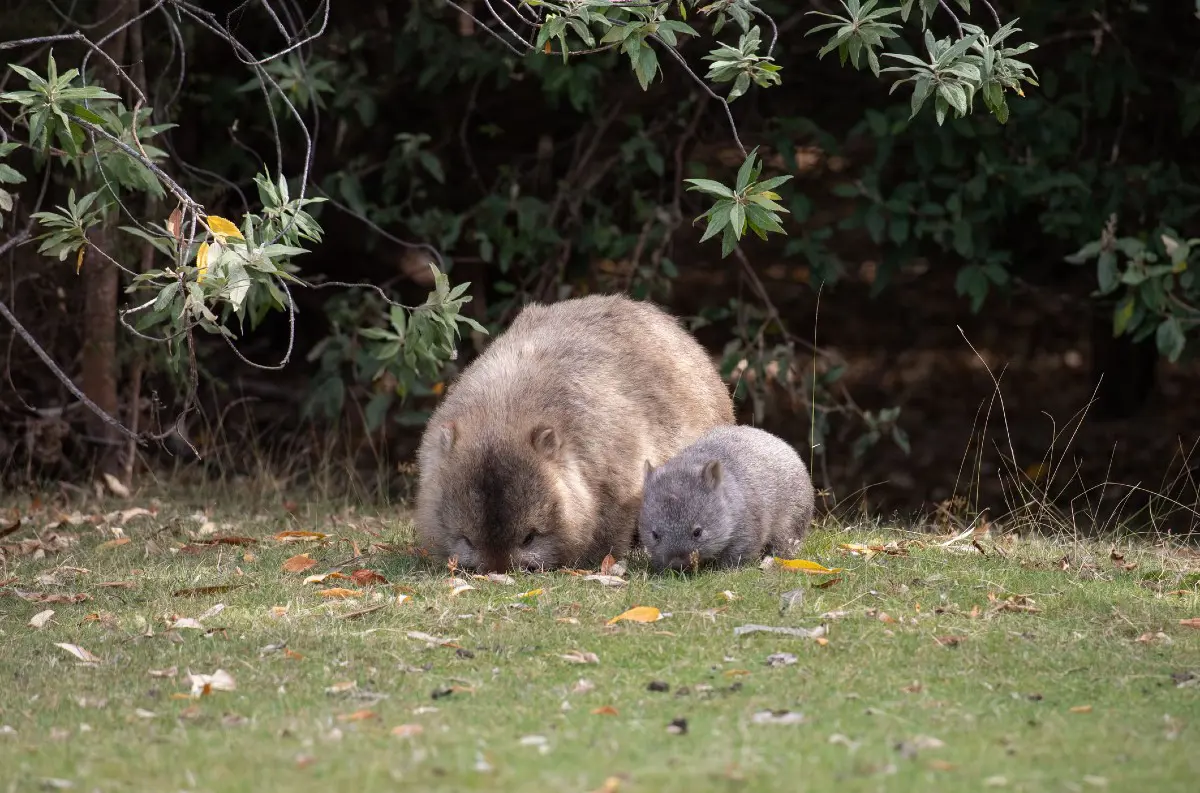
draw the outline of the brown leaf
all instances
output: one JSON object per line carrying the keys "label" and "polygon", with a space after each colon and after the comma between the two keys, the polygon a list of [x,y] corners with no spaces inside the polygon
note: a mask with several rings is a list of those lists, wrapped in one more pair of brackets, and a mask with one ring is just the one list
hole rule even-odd
{"label": "brown leaf", "polygon": [[616,708],[610,705],[595,708],[590,712],[594,715],[608,715],[615,716],[619,714]]}
{"label": "brown leaf", "polygon": [[346,714],[341,714],[336,717],[338,722],[352,722],[370,720],[379,718],[375,712],[367,709],[362,709]]}
{"label": "brown leaf", "polygon": [[245,546],[257,544],[258,540],[254,538],[241,536],[220,536],[201,541],[201,544],[212,545],[228,545]]}
{"label": "brown leaf", "polygon": [[90,595],[83,593],[76,593],[71,595],[38,593],[19,590],[15,590],[16,594],[23,599],[29,602],[39,603],[70,604],[86,601],[91,599]]}
{"label": "brown leaf", "polygon": [[423,732],[424,728],[421,724],[402,724],[393,728],[391,732],[393,735],[404,738],[417,736]]}
{"label": "brown leaf", "polygon": [[305,656],[302,654],[294,651],[289,648],[284,648],[284,656],[291,660],[302,660]]}
{"label": "brown leaf", "polygon": [[601,563],[599,571],[600,575],[610,575],[611,568],[616,561],[614,557],[610,554],[609,554],[604,557]]}
{"label": "brown leaf", "polygon": [[1200,617],[1194,617],[1192,618],[1180,619],[1178,623],[1182,626],[1200,629]]}
{"label": "brown leaf", "polygon": [[318,595],[329,598],[347,598],[358,597],[362,594],[359,590],[354,590],[338,587],[319,590]]}
{"label": "brown leaf", "polygon": [[1090,713],[1093,709],[1091,705],[1084,705],[1080,706],[1076,706],[1069,708],[1069,712],[1083,714]]}
{"label": "brown leaf", "polygon": [[958,645],[966,637],[955,635],[947,635],[943,636],[934,637],[935,642],[941,646],[954,647]]}
{"label": "brown leaf", "polygon": [[839,576],[838,577],[834,577],[827,580],[813,585],[814,588],[823,589],[829,588],[841,582],[843,578]]}
{"label": "brown leaf", "polygon": [[103,582],[96,584],[97,587],[106,588],[112,588],[131,589],[135,587],[135,582],[131,581],[113,581],[109,582]]}
{"label": "brown leaf", "polygon": [[282,564],[281,568],[284,572],[297,573],[303,572],[309,570],[318,563],[310,557],[308,553],[303,553],[291,557]]}
{"label": "brown leaf", "polygon": [[227,592],[245,586],[242,584],[230,584],[228,585],[220,585],[199,587],[176,590],[171,594],[175,597],[190,597],[221,593]]}
{"label": "brown leaf", "polygon": [[388,582],[386,578],[378,572],[367,569],[354,570],[350,575],[350,579],[356,584],[360,586],[367,586],[373,584],[387,584]]}
{"label": "brown leaf", "polygon": [[285,543],[289,542],[320,541],[325,539],[329,536],[323,533],[310,531],[294,531],[285,531],[274,535],[273,539],[279,542]]}
{"label": "brown leaf", "polygon": [[96,549],[107,549],[120,546],[125,545],[131,542],[131,538],[127,537],[120,537],[100,544]]}

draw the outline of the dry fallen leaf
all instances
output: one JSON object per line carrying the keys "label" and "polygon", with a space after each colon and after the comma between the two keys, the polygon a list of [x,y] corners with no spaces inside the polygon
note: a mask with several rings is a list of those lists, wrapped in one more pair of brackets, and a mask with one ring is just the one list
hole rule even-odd
{"label": "dry fallen leaf", "polygon": [[1180,619],[1178,623],[1182,626],[1194,628],[1200,628],[1200,617],[1192,617],[1194,618]]}
{"label": "dry fallen leaf", "polygon": [[316,574],[306,577],[303,582],[305,584],[317,584],[322,583],[328,579],[349,579],[349,576],[336,571],[322,574]]}
{"label": "dry fallen leaf", "polygon": [[357,597],[363,594],[359,591],[338,587],[320,590],[319,589],[318,594],[324,597],[331,598],[348,598]]}
{"label": "dry fallen leaf", "polygon": [[803,714],[787,710],[762,710],[754,713],[751,717],[751,723],[758,724],[794,725],[802,723],[805,719]]}
{"label": "dry fallen leaf", "polygon": [[318,541],[326,539],[328,535],[323,533],[310,531],[296,531],[285,531],[274,535],[273,539],[279,542],[285,543],[289,542]]}
{"label": "dry fallen leaf", "polygon": [[236,691],[236,682],[230,674],[222,669],[218,669],[212,675],[202,674],[189,674],[188,678],[191,685],[191,696],[195,697],[207,695],[214,691]]}
{"label": "dry fallen leaf", "polygon": [[735,636],[758,632],[763,632],[787,635],[803,638],[812,638],[816,639],[825,636],[827,632],[826,626],[822,625],[811,629],[792,627],[769,626],[756,624],[748,624],[735,627],[734,632]]}
{"label": "dry fallen leaf", "polygon": [[452,638],[437,637],[420,631],[410,631],[406,634],[408,638],[425,642],[430,645],[445,646],[457,648],[456,639]]}
{"label": "dry fallen leaf", "polygon": [[787,570],[803,572],[807,574],[830,574],[842,572],[843,568],[828,568],[818,563],[802,559],[783,559],[778,557],[774,557],[775,564]]}
{"label": "dry fallen leaf", "polygon": [[102,588],[110,588],[131,589],[135,587],[135,582],[131,581],[112,581],[108,582],[101,582],[96,584],[97,587]]}
{"label": "dry fallen leaf", "polygon": [[97,548],[102,550],[125,545],[131,543],[131,538],[127,537],[122,537],[104,542],[97,546]]}
{"label": "dry fallen leaf", "polygon": [[131,495],[129,489],[118,479],[112,474],[105,472],[103,478],[110,491],[115,495],[121,498],[127,498]]}
{"label": "dry fallen leaf", "polygon": [[385,608],[388,604],[382,603],[340,615],[339,619],[348,620],[359,618],[368,614]]}
{"label": "dry fallen leaf", "polygon": [[610,554],[609,554],[604,557],[601,563],[599,571],[600,575],[610,575],[611,568],[616,561],[614,557]]}
{"label": "dry fallen leaf", "polygon": [[379,718],[375,712],[368,709],[363,709],[346,714],[340,714],[335,718],[340,722],[350,722],[370,720]]}
{"label": "dry fallen leaf", "polygon": [[610,715],[614,716],[618,715],[617,709],[610,705],[595,708],[590,712],[594,715]]}
{"label": "dry fallen leaf", "polygon": [[375,584],[387,584],[388,582],[386,578],[378,572],[367,569],[354,570],[350,575],[350,579],[356,584],[360,586],[365,586]]}
{"label": "dry fallen leaf", "polygon": [[642,606],[638,606],[630,609],[614,617],[607,621],[606,625],[612,625],[620,621],[629,621],[643,623],[649,623],[659,621],[662,617],[660,610],[656,607]]}
{"label": "dry fallen leaf", "polygon": [[538,588],[512,596],[515,598],[536,598],[544,593],[544,589]]}
{"label": "dry fallen leaf", "polygon": [[290,557],[282,564],[281,568],[284,572],[297,573],[303,572],[309,570],[317,564],[316,560],[312,559],[307,552]]}
{"label": "dry fallen leaf", "polygon": [[47,609],[36,614],[29,620],[28,625],[36,629],[42,629],[48,622],[55,613],[55,611],[51,609]]}
{"label": "dry fallen leaf", "polygon": [[955,635],[946,635],[934,637],[935,642],[941,646],[952,647],[956,646],[966,637]]}
{"label": "dry fallen leaf", "polygon": [[577,650],[573,650],[565,654],[559,655],[560,658],[571,663],[582,664],[596,664],[600,661],[595,653]]}
{"label": "dry fallen leaf", "polygon": [[66,651],[85,663],[98,663],[102,660],[85,649],[75,644],[63,643],[55,643],[56,646]]}
{"label": "dry fallen leaf", "polygon": [[1093,710],[1091,705],[1083,705],[1081,706],[1076,706],[1069,708],[1069,712],[1082,714],[1089,713]]}
{"label": "dry fallen leaf", "polygon": [[584,581],[595,581],[602,585],[608,587],[618,587],[625,586],[628,582],[624,579],[616,576],[604,574],[590,574],[582,577]]}
{"label": "dry fallen leaf", "polygon": [[413,737],[422,733],[425,728],[420,724],[402,724],[393,728],[391,732],[393,735],[404,738]]}
{"label": "dry fallen leaf", "polygon": [[149,670],[148,674],[152,677],[159,678],[174,678],[178,671],[176,666],[173,666],[168,669],[160,670]]}
{"label": "dry fallen leaf", "polygon": [[197,619],[184,617],[175,620],[169,624],[168,628],[176,630],[186,629],[205,630],[205,627]]}

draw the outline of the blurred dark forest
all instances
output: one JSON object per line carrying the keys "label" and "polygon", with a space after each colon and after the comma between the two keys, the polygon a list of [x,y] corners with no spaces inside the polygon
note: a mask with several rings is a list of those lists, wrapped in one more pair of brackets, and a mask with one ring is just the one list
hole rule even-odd
{"label": "blurred dark forest", "polygon": [[[1171,531],[1191,531],[1200,500],[1200,365],[1195,354],[1199,286],[1185,265],[1138,280],[1146,261],[1122,256],[1119,284],[1093,258],[1078,264],[1065,259],[1109,230],[1162,251],[1161,238],[1199,236],[1200,21],[1193,3],[1120,0],[1001,0],[993,4],[1005,21],[1016,18],[1041,86],[1010,97],[1007,125],[981,109],[938,126],[930,109],[910,120],[909,90],[816,53],[827,38],[805,35],[837,1],[757,3],[777,24],[781,86],[753,87],[729,107],[747,149],[758,145],[766,176],[795,175],[780,191],[786,234],[743,240],[743,253],[722,258],[718,239],[700,243],[706,199],[681,183],[690,176],[730,181],[742,160],[723,109],[672,59],[645,92],[617,51],[562,58],[514,54],[475,20],[441,0],[334,3],[324,32],[265,65],[304,117],[311,139],[310,194],[331,199],[310,209],[325,238],[294,262],[306,279],[370,283],[414,306],[432,289],[431,247],[454,285],[471,282],[463,312],[497,334],[523,303],[619,289],[660,302],[690,322],[738,391],[740,415],[805,448],[815,436],[814,479],[844,511],[990,509],[993,518],[1043,501],[1098,525],[1126,515]],[[201,460],[174,434],[129,458],[128,443],[94,420],[7,323],[0,322],[0,486],[13,493],[34,483],[89,482],[98,467],[134,475],[172,470],[184,477],[272,476],[289,487],[342,476],[369,495],[399,499],[411,493],[412,456],[424,419],[447,380],[483,348],[482,334],[465,332],[454,364],[402,386],[390,374],[372,381],[360,330],[385,320],[387,306],[368,288],[293,289],[298,309],[292,358],[280,372],[249,366],[215,335],[197,335],[200,410],[189,415],[183,433]],[[295,181],[305,171],[306,136],[277,99],[270,102],[224,37],[152,0],[0,0],[0,42],[79,30],[93,39],[126,23],[114,60],[144,83],[155,123],[176,124],[153,140],[168,154],[161,166],[211,213],[237,220],[257,199],[252,178],[265,165],[275,175],[277,124],[284,173]],[[167,431],[188,386],[161,350],[106,319],[102,260],[42,257],[27,243],[0,256],[0,298],[75,382],[109,382],[110,411],[128,425]],[[283,27],[314,34],[323,24],[320,2],[286,1],[281,27],[261,3],[201,3],[252,54],[284,50]],[[289,346],[288,316],[276,310],[236,344],[245,359],[275,366]],[[31,177],[12,189],[23,201],[0,229],[3,243],[36,198],[43,180],[30,155],[18,150],[7,161]],[[44,72],[49,44],[0,50],[0,92],[24,87],[9,62]],[[693,72],[703,77],[712,26],[694,10],[688,18],[703,37],[679,45]],[[153,250],[107,228],[115,258],[136,262]],[[76,41],[52,45],[61,72],[78,65],[86,49]],[[74,180],[63,168],[48,182],[46,205],[63,204]],[[131,207],[162,224],[174,205],[170,196]],[[499,31],[485,0],[460,0],[459,6]],[[4,135],[23,141],[11,108],[0,107]],[[906,51],[922,54],[919,32],[905,29]],[[982,26],[990,17],[975,4],[970,18]],[[932,23],[939,36],[953,32],[946,19]],[[718,38],[737,40],[732,21]]]}

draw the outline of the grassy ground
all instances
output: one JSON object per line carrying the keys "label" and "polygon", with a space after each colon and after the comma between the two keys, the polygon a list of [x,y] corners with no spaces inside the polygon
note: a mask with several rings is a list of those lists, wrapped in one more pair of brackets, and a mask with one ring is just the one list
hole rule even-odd
{"label": "grassy ground", "polygon": [[[830,577],[772,568],[682,577],[652,576],[635,556],[621,588],[562,573],[516,576],[513,584],[473,579],[456,595],[448,572],[400,552],[411,538],[399,516],[221,508],[195,517],[195,504],[53,528],[77,538],[72,546],[39,559],[12,554],[0,571],[0,790],[73,788],[81,791],[446,790],[660,791],[839,790],[1195,791],[1200,768],[1200,630],[1180,621],[1200,616],[1200,555],[1132,545],[1115,561],[1108,546],[1003,538],[939,546],[942,539],[869,525],[820,528],[805,546],[803,557],[844,571]],[[821,639],[733,629],[746,624],[828,629]],[[633,606],[655,606],[665,615],[654,623],[607,622]],[[894,542],[905,554],[851,555],[840,544]],[[237,688],[223,691],[221,678],[195,697],[189,674],[210,674],[226,671]],[[373,570],[388,582],[332,578],[305,584],[313,574]],[[272,537],[285,529],[324,532],[327,539],[281,542]],[[57,512],[43,509],[30,522],[33,530],[55,521]],[[253,545],[203,544],[217,537],[253,538]],[[784,610],[780,597],[799,588],[804,598]],[[97,660],[84,662],[58,644],[75,645]],[[83,602],[44,602],[47,596],[80,594]],[[53,609],[43,628],[28,625],[38,613]],[[34,536],[25,528],[0,543]],[[452,641],[439,646],[412,631]]]}

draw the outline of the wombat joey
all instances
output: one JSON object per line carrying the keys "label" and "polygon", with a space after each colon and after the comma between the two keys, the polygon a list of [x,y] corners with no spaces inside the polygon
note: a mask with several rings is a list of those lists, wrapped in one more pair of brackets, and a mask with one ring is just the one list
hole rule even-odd
{"label": "wombat joey", "polygon": [[623,555],[636,538],[637,511],[641,500],[643,460],[663,461],[716,425],[733,423],[732,400],[710,357],[674,318],[652,305],[617,295],[596,295],[546,305],[532,304],[461,373],[429,420],[418,451],[419,477],[415,522],[424,547],[432,555],[481,572],[598,564],[606,554]]}
{"label": "wombat joey", "polygon": [[655,469],[648,460],[644,465],[644,492],[639,518],[639,538],[649,551],[654,571],[694,569],[705,564],[724,567],[757,562],[767,548],[782,553],[804,537],[813,519],[814,505],[813,488],[807,468],[790,444],[765,431],[746,426],[721,426],[712,430]]}

